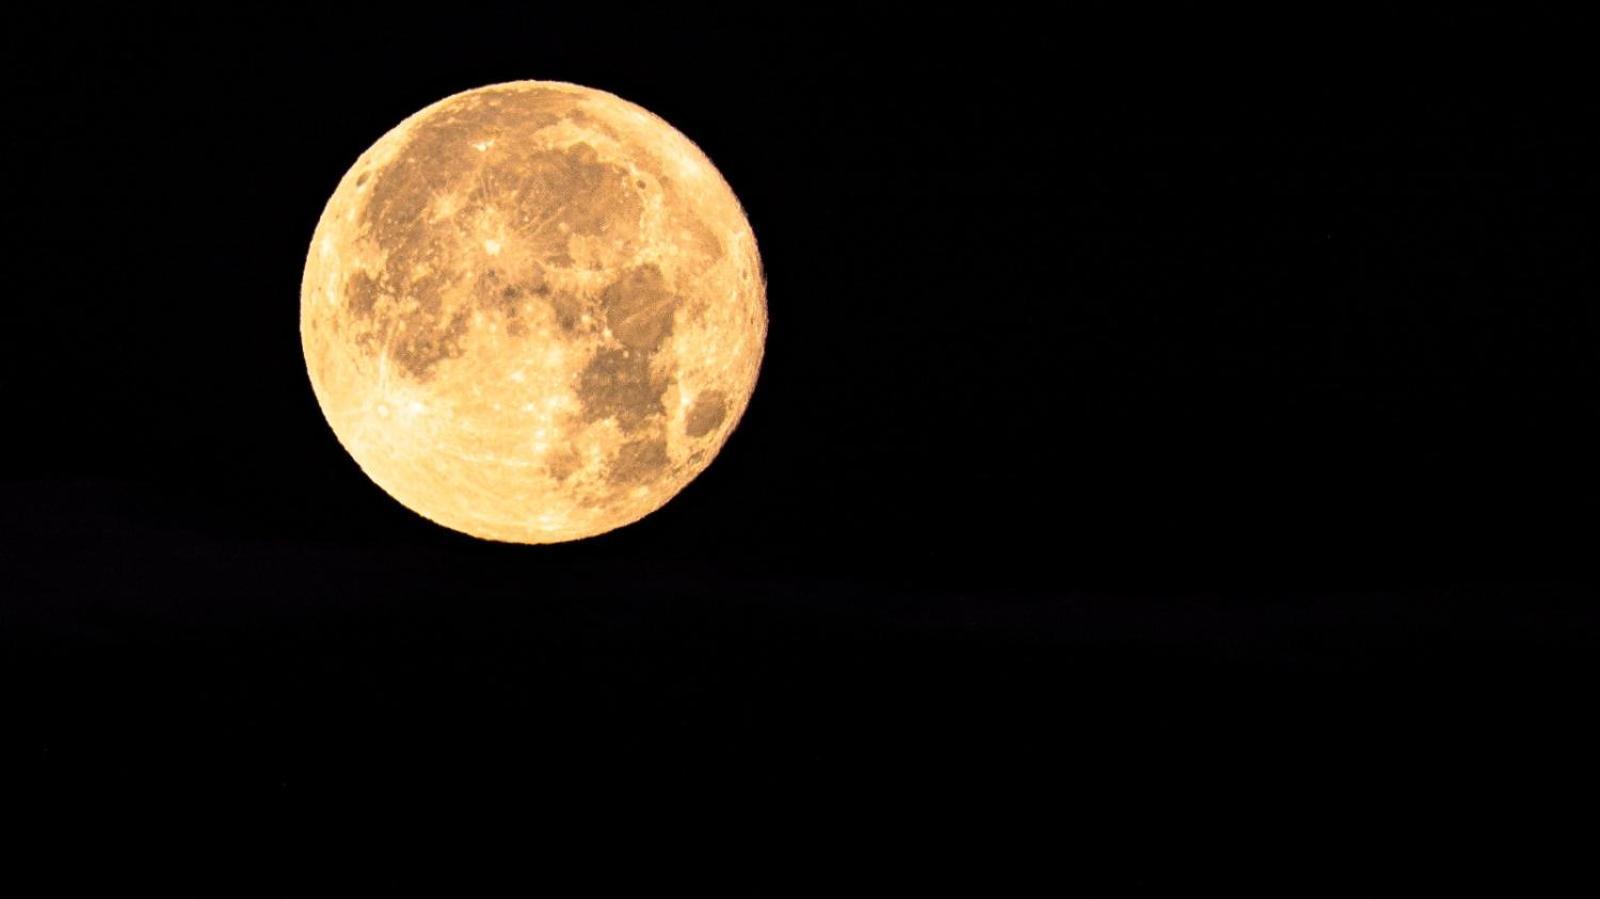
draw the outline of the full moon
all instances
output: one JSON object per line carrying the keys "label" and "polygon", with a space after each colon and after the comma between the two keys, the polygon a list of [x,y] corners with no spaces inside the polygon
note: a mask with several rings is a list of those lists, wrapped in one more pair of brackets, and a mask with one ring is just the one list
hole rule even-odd
{"label": "full moon", "polygon": [[447,97],[407,117],[363,153],[338,183],[316,226],[302,278],[300,332],[308,373],[318,403],[338,440],[372,481],[403,505],[440,525],[487,540],[547,544],[584,538],[635,522],[663,506],[710,463],[741,418],[755,385],[767,328],[765,286],[755,238],[735,194],[700,149],[661,118],[612,94],[571,84],[525,81],[486,86]]}

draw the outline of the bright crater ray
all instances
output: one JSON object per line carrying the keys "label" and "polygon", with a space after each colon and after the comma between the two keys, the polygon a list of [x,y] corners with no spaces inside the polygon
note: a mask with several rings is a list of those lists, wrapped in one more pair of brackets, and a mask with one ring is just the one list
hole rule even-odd
{"label": "bright crater ray", "polygon": [[631,523],[661,507],[709,464],[742,415],[755,384],[767,330],[764,281],[753,233],[733,192],[696,146],[655,115],[605,92],[556,82],[516,82],[479,88],[446,98],[407,118],[361,155],[330,197],[313,236],[302,283],[301,337],[314,393],[337,438],[371,479],[406,507],[446,527],[488,539],[534,544],[579,539]]}

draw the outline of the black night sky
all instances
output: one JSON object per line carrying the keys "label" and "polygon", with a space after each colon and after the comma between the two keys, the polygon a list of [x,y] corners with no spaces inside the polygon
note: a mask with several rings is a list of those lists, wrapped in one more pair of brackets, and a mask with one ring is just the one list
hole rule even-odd
{"label": "black night sky", "polygon": [[[0,212],[7,232],[6,349],[0,356],[0,680],[7,781],[46,793],[140,785],[286,816],[325,796],[461,791],[550,797],[693,787],[700,802],[834,787],[862,802],[867,784],[936,805],[1023,795],[1038,809],[1325,809],[1331,819],[1400,782],[1419,805],[1449,812],[1576,788],[1600,645],[1600,609],[1593,598],[1600,99],[1559,27],[1447,14],[1406,38],[1394,22],[1226,23],[1196,14],[1160,27],[1098,21],[806,14],[757,18],[554,16],[526,5],[412,21],[306,10],[251,14],[38,12],[0,35],[7,125],[0,133]],[[533,548],[480,542],[429,524],[382,494],[340,448],[312,397],[297,334],[300,272],[321,205],[357,154],[411,111],[468,87],[524,78],[576,81],[653,109],[702,146],[741,198],[762,248],[771,318],[765,363],[749,412],[716,462],[671,504],[634,526],[582,543]]]}

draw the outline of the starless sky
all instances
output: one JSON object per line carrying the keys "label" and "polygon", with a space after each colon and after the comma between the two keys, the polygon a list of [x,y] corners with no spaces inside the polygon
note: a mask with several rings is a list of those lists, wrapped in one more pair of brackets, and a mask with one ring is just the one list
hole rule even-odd
{"label": "starless sky", "polygon": [[[111,771],[110,756],[189,760],[247,794],[286,782],[314,792],[394,766],[438,776],[433,758],[477,758],[482,776],[563,770],[725,774],[1004,771],[1040,790],[1100,770],[1105,784],[1264,783],[1386,740],[1448,769],[1479,724],[1547,746],[1580,747],[1566,709],[1593,674],[1597,612],[1588,595],[1596,495],[1597,99],[1553,28],[1451,14],[1414,42],[1394,24],[1351,19],[1344,51],[1312,48],[1331,23],[1026,21],[979,13],[899,19],[824,13],[620,23],[513,7],[471,26],[446,9],[435,19],[145,11],[97,19],[48,12],[0,37],[8,125],[0,134],[0,209],[9,233],[0,514],[0,676],[29,764]],[[526,77],[601,87],[659,114],[702,148],[739,195],[761,249],[771,318],[766,357],[747,414],[712,466],[658,514],[589,542],[547,548],[483,545],[420,520],[374,487],[340,448],[313,399],[297,334],[301,266],[322,205],[358,154],[401,118],[453,92]],[[1525,65],[1451,49],[1488,46],[1539,52]]]}

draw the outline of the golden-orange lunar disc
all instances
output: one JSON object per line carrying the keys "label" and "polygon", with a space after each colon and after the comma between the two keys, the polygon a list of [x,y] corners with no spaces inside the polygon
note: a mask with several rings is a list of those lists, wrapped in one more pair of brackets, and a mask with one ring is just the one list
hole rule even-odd
{"label": "golden-orange lunar disc", "polygon": [[301,290],[301,338],[314,395],[339,441],[372,480],[406,507],[446,527],[487,539],[531,543],[577,540],[631,523],[661,507],[711,462],[748,406],[762,356],[767,327],[764,282],[754,235],[734,194],[701,150],[662,119],[609,93],[564,83],[524,81],[489,86],[450,96],[404,119],[357,159],[326,204],[310,245]]}

